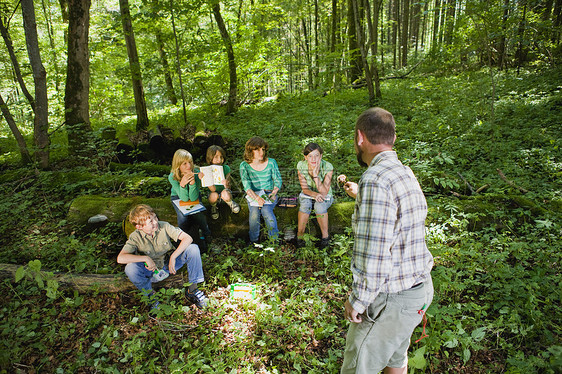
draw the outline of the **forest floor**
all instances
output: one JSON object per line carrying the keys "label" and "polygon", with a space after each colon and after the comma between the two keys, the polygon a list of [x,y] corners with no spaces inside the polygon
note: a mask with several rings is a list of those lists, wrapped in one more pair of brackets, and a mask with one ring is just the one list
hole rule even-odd
{"label": "forest floor", "polygon": [[[314,232],[307,233],[307,247],[298,250],[291,244],[263,243],[262,247],[249,246],[242,238],[226,237],[215,240],[222,252],[202,255],[206,280],[202,288],[211,300],[205,311],[189,305],[183,294],[188,281],[183,270],[179,284],[158,291],[162,306],[154,315],[138,292],[80,292],[64,288],[39,269],[72,273],[123,274],[115,259],[126,238],[118,221],[94,230],[68,221],[68,209],[75,196],[88,195],[164,197],[170,192],[164,175],[149,175],[139,170],[111,171],[107,166],[112,154],[104,154],[82,167],[68,168],[60,157],[49,171],[18,167],[6,160],[0,175],[0,233],[0,262],[24,265],[13,278],[0,281],[0,373],[186,372],[191,373],[337,373],[341,365],[348,323],[343,318],[343,303],[351,286],[350,259],[354,239],[349,229],[334,234],[329,250],[317,249]],[[446,77],[414,77],[404,80],[384,81],[381,105],[396,115],[398,138],[396,149],[401,160],[413,169],[426,195],[429,208],[426,240],[436,262],[432,272],[436,297],[427,312],[426,338],[411,345],[408,364],[413,373],[560,373],[562,369],[561,311],[562,203],[562,68],[553,70],[498,74],[494,79],[496,97],[492,97],[489,71],[472,72]],[[312,93],[240,109],[236,116],[205,118],[208,127],[224,136],[228,143],[229,162],[235,169],[242,158],[241,148],[247,138],[258,133],[270,141],[270,153],[284,170],[293,169],[303,145],[312,140],[324,146],[326,159],[356,179],[361,173],[352,148],[354,119],[366,108],[366,92],[351,90],[322,96]],[[256,285],[256,300],[230,299],[229,285],[243,281]],[[413,342],[423,334],[421,325],[414,331]]]}

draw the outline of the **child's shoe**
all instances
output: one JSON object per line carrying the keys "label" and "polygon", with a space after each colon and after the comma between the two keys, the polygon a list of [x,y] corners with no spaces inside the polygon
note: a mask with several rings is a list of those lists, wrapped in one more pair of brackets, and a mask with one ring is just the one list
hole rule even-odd
{"label": "child's shoe", "polygon": [[230,206],[230,207],[233,213],[239,213],[240,209],[240,205],[234,201],[232,200],[226,203]]}
{"label": "child's shoe", "polygon": [[319,243],[319,248],[322,249],[329,247],[330,243],[330,238],[329,236],[325,238],[321,238],[320,245]]}
{"label": "child's shoe", "polygon": [[159,310],[160,308],[160,302],[157,300],[152,303],[151,302],[150,308],[150,312],[155,312]]}
{"label": "child's shoe", "polygon": [[213,205],[211,205],[211,217],[213,220],[217,220],[219,217],[219,212],[217,204]]}
{"label": "child's shoe", "polygon": [[196,305],[199,309],[204,309],[207,305],[207,300],[208,300],[205,294],[201,290],[197,289],[196,288],[193,292],[189,292],[189,290],[186,290],[186,294],[185,292],[186,297],[191,303]]}

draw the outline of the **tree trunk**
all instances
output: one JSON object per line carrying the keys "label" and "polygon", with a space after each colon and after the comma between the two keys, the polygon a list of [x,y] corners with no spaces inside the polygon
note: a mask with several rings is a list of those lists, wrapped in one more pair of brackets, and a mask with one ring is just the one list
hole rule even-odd
{"label": "tree trunk", "polygon": [[435,12],[433,22],[433,29],[432,42],[431,49],[437,50],[439,46],[439,36],[438,38],[440,26],[439,25],[440,18],[441,4],[440,0],[435,0],[435,4],[434,11]]}
{"label": "tree trunk", "polygon": [[501,70],[505,68],[507,69],[506,50],[507,27],[507,23],[509,16],[509,0],[504,0],[504,11],[502,19],[502,33],[500,36],[500,40],[498,48],[498,56],[499,60],[498,61],[499,69]]}
{"label": "tree trunk", "polygon": [[121,14],[124,33],[129,61],[131,71],[133,88],[137,119],[136,131],[138,131],[147,129],[149,125],[146,103],[145,99],[140,66],[134,33],[133,29],[128,0],[119,0]]}
{"label": "tree trunk", "polygon": [[306,62],[307,69],[308,85],[308,89],[312,91],[313,85],[312,62],[310,47],[310,41],[308,29],[305,18],[301,18],[301,24],[302,26],[304,43],[303,50]]}
{"label": "tree trunk", "polygon": [[332,64],[331,69],[332,67],[332,73],[331,75],[332,79],[332,83],[337,90],[339,85],[335,83],[338,81],[337,77],[339,74],[337,67],[339,67],[337,63],[338,59],[335,55],[337,39],[338,17],[338,9],[337,0],[332,0],[332,11],[330,39],[330,44],[329,49],[331,57]]}
{"label": "tree trunk", "polygon": [[54,34],[52,25],[51,14],[49,9],[45,3],[45,0],[42,0],[41,3],[45,19],[47,23],[47,32],[49,40],[52,56],[53,65],[54,69],[55,87],[58,93],[60,86],[60,82],[58,60],[57,53],[53,35]]}
{"label": "tree trunk", "polygon": [[552,20],[553,18],[552,39],[553,44],[557,45],[560,43],[561,39],[562,32],[559,30],[562,25],[562,0],[556,0],[555,2]]}
{"label": "tree trunk", "polygon": [[171,78],[170,69],[163,42],[161,33],[158,28],[156,31],[156,41],[157,39],[159,53],[162,64],[166,86],[167,88],[166,92],[170,101],[173,105],[177,105],[177,99],[173,85],[172,76]]}
{"label": "tree trunk", "polygon": [[410,5],[409,0],[403,0],[402,4],[403,8],[402,15],[401,40],[401,67],[407,66],[408,62],[409,38],[409,24],[410,20],[409,16],[410,12]]}
{"label": "tree trunk", "polygon": [[35,100],[29,92],[23,79],[19,63],[15,54],[11,38],[8,31],[7,27],[4,23],[3,17],[0,17],[0,32],[3,38],[11,60],[17,82],[18,82],[23,93],[26,98],[30,104],[31,108],[35,113]]}
{"label": "tree trunk", "polygon": [[25,165],[30,164],[32,160],[29,152],[24,138],[18,128],[10,112],[8,107],[4,101],[0,92],[0,109],[5,118],[7,123],[15,138],[20,152],[22,163]]}
{"label": "tree trunk", "polygon": [[399,19],[399,0],[391,0],[389,3],[389,14],[391,22],[391,30],[389,34],[390,38],[390,44],[392,49],[393,55],[393,67],[397,68],[397,44],[399,29],[398,31]]}
{"label": "tree trunk", "polygon": [[226,114],[229,115],[235,113],[237,110],[237,88],[238,86],[235,57],[231,40],[224,21],[220,12],[220,3],[217,2],[212,8],[214,16],[227,52],[229,71],[230,86],[229,87],[229,95],[227,103]]}
{"label": "tree trunk", "polygon": [[27,50],[33,74],[35,89],[35,100],[36,106],[34,120],[34,142],[36,147],[35,158],[41,168],[46,169],[49,165],[49,146],[50,144],[48,132],[48,104],[46,78],[46,71],[41,61],[33,0],[22,0],[21,3]]}
{"label": "tree trunk", "polygon": [[382,0],[375,0],[374,5],[373,16],[371,19],[371,11],[370,7],[369,0],[365,0],[366,13],[367,11],[366,17],[368,21],[368,28],[370,39],[371,51],[371,55],[372,61],[370,67],[370,71],[372,75],[372,79],[375,87],[375,98],[378,100],[382,98],[382,94],[380,88],[380,82],[377,64],[376,62],[377,54],[378,42],[377,44],[378,36],[378,29],[377,27],[379,19],[380,9],[382,5]]}
{"label": "tree trunk", "polygon": [[357,32],[357,41],[359,48],[361,56],[363,67],[365,74],[366,83],[369,94],[369,104],[371,105],[375,104],[376,96],[373,85],[373,80],[372,76],[367,59],[367,52],[364,45],[363,36],[364,35],[361,22],[362,22],[361,15],[359,8],[358,0],[352,0],[353,11],[355,19],[354,19]]}
{"label": "tree trunk", "polygon": [[413,8],[411,15],[412,19],[410,31],[410,43],[414,45],[414,57],[417,58],[418,53],[420,28],[421,8],[421,2],[415,2]]}
{"label": "tree trunk", "polygon": [[320,62],[319,55],[319,51],[320,47],[319,42],[319,30],[320,24],[319,11],[318,0],[314,0],[314,29],[315,35],[314,68],[314,89],[318,88],[319,72],[319,66]]}
{"label": "tree trunk", "polygon": [[348,40],[349,49],[350,69],[350,79],[352,83],[359,79],[362,75],[361,58],[361,54],[359,50],[357,38],[357,32],[353,4],[355,0],[348,0],[348,12],[347,16],[348,30],[349,39]]}
{"label": "tree trunk", "polygon": [[[118,275],[104,274],[82,274],[60,273],[55,273],[53,276],[54,280],[58,282],[61,288],[69,288],[74,289],[80,292],[85,292],[92,291],[105,293],[131,291],[135,289],[134,285],[128,280],[124,273]],[[16,272],[20,265],[8,264],[1,263],[0,266],[0,279],[13,278],[14,280]],[[46,270],[42,270],[41,273],[46,273]],[[168,283],[166,278],[163,282]],[[169,277],[172,279],[177,277]]]}
{"label": "tree trunk", "polygon": [[453,38],[455,21],[456,9],[456,0],[449,0],[447,1],[446,24],[447,24],[445,38],[445,44],[450,45],[453,43]]}
{"label": "tree trunk", "polygon": [[186,101],[185,94],[183,86],[181,70],[180,61],[180,51],[178,38],[175,23],[175,18],[173,4],[173,0],[170,0],[170,11],[171,15],[172,27],[175,42],[176,58],[176,65],[179,82],[182,101],[182,106],[184,122],[184,126],[187,128],[190,126],[187,120],[186,107]]}
{"label": "tree trunk", "polygon": [[519,39],[517,55],[518,67],[517,71],[519,74],[519,71],[526,59],[526,49],[524,46],[524,37],[526,25],[527,0],[522,0],[519,4],[520,8],[522,6],[523,8],[521,20],[520,19],[518,30],[518,39]]}
{"label": "tree trunk", "polygon": [[92,140],[93,136],[89,116],[89,49],[88,45],[90,0],[69,0],[68,56],[65,96],[65,121],[70,155],[86,157],[92,154],[93,148]]}
{"label": "tree trunk", "polygon": [[61,15],[64,22],[68,22],[68,0],[59,0],[60,7],[61,11]]}

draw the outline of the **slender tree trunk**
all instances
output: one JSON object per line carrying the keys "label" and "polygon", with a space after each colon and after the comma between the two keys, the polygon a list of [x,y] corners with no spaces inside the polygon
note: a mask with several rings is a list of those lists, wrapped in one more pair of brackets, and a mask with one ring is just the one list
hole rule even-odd
{"label": "slender tree trunk", "polygon": [[369,104],[372,105],[376,102],[376,95],[374,90],[372,76],[367,59],[367,54],[364,43],[363,39],[363,35],[364,35],[361,22],[362,22],[361,15],[359,8],[358,0],[352,0],[353,12],[355,18],[355,22],[357,33],[357,41],[359,48],[361,56],[363,67],[365,74],[366,83],[369,94]]}
{"label": "slender tree trunk", "polygon": [[375,87],[375,97],[377,100],[382,98],[382,94],[380,88],[380,82],[378,69],[376,61],[377,56],[378,38],[378,31],[377,27],[379,18],[380,8],[382,5],[382,0],[375,0],[374,3],[373,17],[371,17],[371,12],[369,0],[365,1],[366,16],[367,20],[369,37],[370,41],[369,43],[371,47],[371,55],[372,61],[370,67],[370,71],[372,75],[372,79]]}
{"label": "slender tree trunk", "polygon": [[525,61],[526,59],[526,49],[524,46],[524,37],[526,25],[527,0],[522,0],[520,4],[523,8],[522,16],[520,22],[519,21],[518,34],[519,42],[517,54],[518,66],[517,70],[519,74],[519,70]]}
{"label": "slender tree trunk", "polygon": [[68,22],[69,18],[68,13],[68,0],[59,0],[59,2],[61,10],[61,15],[64,22]]}
{"label": "slender tree trunk", "polygon": [[301,22],[304,39],[304,53],[306,61],[307,69],[308,85],[308,89],[312,89],[313,87],[312,61],[310,47],[310,43],[308,29],[306,23],[306,19],[302,17]]}
{"label": "slender tree trunk", "polygon": [[501,70],[505,68],[507,69],[506,53],[507,23],[509,16],[509,0],[504,0],[504,11],[502,19],[502,33],[500,36],[500,40],[498,48],[498,56],[499,60],[498,61],[499,69]]}
{"label": "slender tree trunk", "polygon": [[170,69],[166,53],[165,51],[161,33],[158,28],[155,33],[156,33],[156,41],[157,39],[159,53],[162,64],[166,86],[167,88],[166,92],[169,99],[172,104],[175,105],[177,104],[177,99],[173,85],[172,76],[171,78]]}
{"label": "slender tree trunk", "polygon": [[35,158],[41,168],[45,169],[49,167],[49,146],[50,144],[48,132],[48,104],[46,78],[46,71],[41,61],[33,0],[22,0],[21,3],[26,41],[28,54],[33,73],[35,89],[35,106],[34,128]]}
{"label": "slender tree trunk", "polygon": [[329,49],[331,57],[332,63],[332,83],[337,90],[338,86],[336,83],[337,79],[337,75],[339,74],[337,67],[337,59],[335,55],[336,47],[336,41],[337,41],[336,37],[337,33],[336,31],[338,27],[338,7],[337,0],[332,0],[332,11],[331,26],[330,41],[330,45]]}
{"label": "slender tree trunk", "polygon": [[409,24],[410,20],[409,16],[410,12],[410,4],[409,0],[403,0],[402,3],[403,8],[402,15],[401,40],[401,54],[402,52],[401,61],[401,67],[407,66],[408,62],[409,38]]}
{"label": "slender tree trunk", "polygon": [[[180,86],[180,90],[182,101],[182,106],[184,122],[184,126],[187,128],[190,126],[187,120],[186,107],[186,101],[185,94],[183,86],[180,62],[180,51],[179,42],[176,29],[175,22],[175,18],[173,4],[173,0],[170,0],[170,7],[172,26],[174,36],[176,53],[176,64],[178,77]],[[194,128],[192,128],[192,129],[195,134]]]}
{"label": "slender tree trunk", "polygon": [[217,2],[212,8],[214,16],[226,49],[228,59],[229,73],[230,84],[229,87],[229,95],[227,103],[226,114],[229,115],[235,113],[237,110],[237,91],[238,87],[237,74],[237,68],[232,43],[224,21],[220,12],[220,3]]}
{"label": "slender tree trunk", "polygon": [[435,0],[434,16],[433,23],[433,28],[432,43],[431,48],[435,50],[439,49],[439,40],[440,20],[441,4],[440,0]]}
{"label": "slender tree trunk", "polygon": [[11,38],[8,31],[7,27],[4,23],[3,17],[0,17],[0,32],[3,38],[11,60],[15,75],[17,81],[24,95],[30,104],[31,108],[35,113],[35,101],[34,97],[30,94],[23,79],[19,63],[15,54]]}
{"label": "slender tree trunk", "polygon": [[348,13],[347,17],[348,25],[348,41],[350,57],[350,79],[352,83],[359,79],[362,75],[361,60],[361,54],[358,47],[358,39],[353,5],[355,0],[348,0]]}
{"label": "slender tree trunk", "polygon": [[54,70],[55,86],[57,91],[59,91],[60,83],[58,60],[56,48],[53,35],[53,31],[52,24],[51,15],[50,11],[45,3],[45,0],[41,1],[43,11],[47,25],[47,32],[51,49]]}
{"label": "slender tree trunk", "polygon": [[421,22],[422,28],[420,40],[420,46],[425,52],[426,40],[426,35],[428,27],[428,2],[425,2],[423,14],[423,18]]}
{"label": "slender tree trunk", "polygon": [[562,0],[555,0],[554,8],[552,17],[553,21],[553,25],[552,36],[551,41],[556,45],[560,44],[562,31],[561,33],[560,29],[562,25]]}
{"label": "slender tree trunk", "polygon": [[17,142],[21,157],[21,160],[24,165],[31,163],[32,159],[27,147],[25,140],[15,122],[10,112],[0,93],[0,109],[9,127]]}
{"label": "slender tree trunk", "polygon": [[391,19],[391,30],[390,35],[391,39],[390,43],[392,47],[393,55],[393,67],[397,67],[397,46],[398,34],[399,32],[398,27],[400,23],[399,16],[399,0],[391,0],[389,3]]}
{"label": "slender tree trunk", "polygon": [[414,55],[417,59],[419,43],[419,38],[421,11],[421,2],[415,2],[413,8],[411,16],[412,20],[410,30],[410,44],[413,44],[414,48]]}
{"label": "slender tree trunk", "polygon": [[456,7],[456,0],[447,0],[446,25],[447,23],[445,38],[445,44],[451,45],[453,41],[454,27],[455,23]]}
{"label": "slender tree trunk", "polygon": [[314,0],[314,20],[315,18],[314,25],[315,38],[314,65],[314,86],[315,90],[318,86],[319,74],[319,64],[320,66],[319,57],[319,29],[320,25],[319,12],[318,0]]}
{"label": "slender tree trunk", "polygon": [[70,155],[87,157],[92,154],[93,146],[92,142],[93,136],[89,116],[89,48],[88,44],[90,0],[69,0],[68,54],[66,87],[65,92],[65,119]]}
{"label": "slender tree trunk", "polygon": [[149,125],[149,121],[148,117],[143,85],[140,65],[132,23],[128,0],[119,0],[121,14],[124,33],[132,78],[132,82],[134,95],[137,118],[136,130],[138,131],[147,129]]}

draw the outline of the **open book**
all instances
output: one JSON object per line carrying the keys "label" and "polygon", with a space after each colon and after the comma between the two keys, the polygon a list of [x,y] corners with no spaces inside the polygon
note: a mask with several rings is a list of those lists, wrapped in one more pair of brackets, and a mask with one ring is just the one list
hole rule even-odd
{"label": "open book", "polygon": [[193,214],[201,211],[205,211],[207,209],[200,203],[199,199],[195,201],[182,201],[179,199],[174,199],[176,200],[172,200],[173,204],[182,212],[184,216],[187,215]]}
{"label": "open book", "polygon": [[[258,190],[260,191],[256,191],[255,193],[264,200],[264,205],[269,204],[273,204],[268,195],[264,190]],[[246,198],[250,205],[251,206],[260,206],[258,202],[250,197],[249,195],[246,195]]]}
{"label": "open book", "polygon": [[201,181],[203,187],[206,187],[214,185],[224,185],[225,177],[223,167],[222,165],[212,165],[200,167],[200,171],[205,175]]}
{"label": "open book", "polygon": [[[313,200],[316,200],[316,198],[312,196],[304,194],[302,191],[299,195],[300,198],[305,198]],[[326,195],[326,196],[324,200],[325,202],[329,202],[332,197],[331,195]]]}

